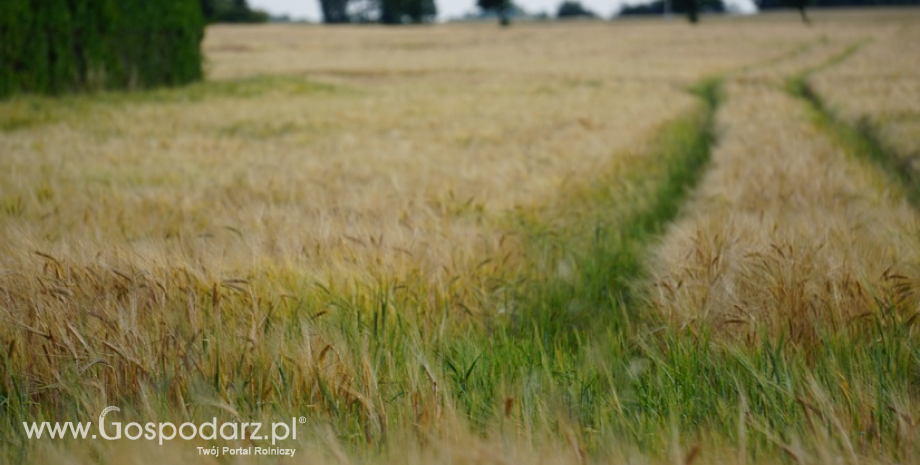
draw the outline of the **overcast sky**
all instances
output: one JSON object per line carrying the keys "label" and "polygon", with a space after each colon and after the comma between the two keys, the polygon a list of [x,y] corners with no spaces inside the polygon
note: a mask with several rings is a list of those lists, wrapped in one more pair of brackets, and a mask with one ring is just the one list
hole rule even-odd
{"label": "overcast sky", "polygon": [[[250,6],[267,11],[276,15],[286,14],[294,18],[304,18],[316,21],[320,19],[319,0],[248,0]],[[436,0],[440,19],[445,19],[460,16],[469,11],[475,11],[476,0]],[[516,0],[515,2],[531,12],[545,12],[553,14],[562,0]],[[580,0],[583,5],[605,17],[609,17],[618,7],[622,0]],[[753,9],[751,0],[726,0],[730,4],[738,5],[746,10]],[[625,3],[645,3],[640,0],[630,0]]]}

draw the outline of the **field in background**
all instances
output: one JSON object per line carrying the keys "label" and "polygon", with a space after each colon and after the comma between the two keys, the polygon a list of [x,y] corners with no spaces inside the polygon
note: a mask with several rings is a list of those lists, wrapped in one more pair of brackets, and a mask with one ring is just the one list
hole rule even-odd
{"label": "field in background", "polygon": [[107,405],[120,405],[123,418],[159,421],[308,417],[296,457],[313,462],[464,463],[775,462],[920,462],[916,428],[920,421],[920,338],[914,328],[920,296],[920,222],[913,199],[920,112],[919,12],[912,10],[816,12],[810,28],[789,14],[707,20],[695,28],[678,21],[529,24],[501,30],[490,24],[400,28],[271,26],[210,28],[204,44],[210,81],[180,89],[50,98],[24,96],[0,103],[0,448],[6,461],[118,462],[142,454],[150,460],[203,460],[188,443],[26,440],[22,421],[90,421]]}

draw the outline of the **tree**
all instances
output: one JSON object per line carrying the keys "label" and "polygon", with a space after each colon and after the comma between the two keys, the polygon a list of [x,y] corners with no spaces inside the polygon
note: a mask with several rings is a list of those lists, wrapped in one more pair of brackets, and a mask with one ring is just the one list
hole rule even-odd
{"label": "tree", "polygon": [[810,20],[807,14],[806,8],[811,7],[848,7],[861,6],[906,5],[920,5],[920,0],[759,0],[755,2],[759,10],[764,11],[785,8],[794,8],[798,10],[801,16],[803,23],[810,24]]}
{"label": "tree", "polygon": [[437,12],[435,0],[319,0],[323,16],[323,21],[328,24],[380,22],[384,24],[395,25],[411,23],[416,24],[432,21],[436,16]]}
{"label": "tree", "polygon": [[132,89],[185,84],[201,79],[203,73],[201,47],[205,24],[199,0],[105,0],[83,1],[53,0],[0,0],[0,98],[21,92],[54,94],[111,89]]}
{"label": "tree", "polygon": [[699,22],[700,0],[675,0],[674,3],[675,12],[686,12],[688,20],[691,24],[695,24]]}
{"label": "tree", "polygon": [[801,18],[804,24],[810,24],[810,21],[807,15],[806,6],[812,3],[812,0],[783,0],[786,5],[790,7],[795,8],[799,11]]}
{"label": "tree", "polygon": [[384,24],[402,24],[409,23],[418,24],[430,21],[434,19],[437,13],[436,5],[433,0],[380,0],[380,22]]}
{"label": "tree", "polygon": [[323,16],[324,23],[331,24],[338,24],[351,22],[348,12],[348,0],[320,0],[320,4]]}
{"label": "tree", "polygon": [[589,17],[590,18],[596,17],[595,13],[587,9],[577,0],[567,0],[559,5],[557,12],[557,18]]}
{"label": "tree", "polygon": [[[755,3],[760,11],[784,8],[794,8],[798,10],[801,16],[803,23],[810,24],[810,20],[807,15],[806,8],[807,6],[815,3],[814,0],[760,0]],[[843,0],[847,2],[851,0]]]}
{"label": "tree", "polygon": [[251,9],[246,0],[198,0],[203,14],[208,23],[260,23],[267,22],[269,18],[268,14],[262,11]]}
{"label": "tree", "polygon": [[665,12],[665,5],[663,0],[659,0],[651,3],[634,5],[624,5],[617,14],[617,16],[662,16]]}
{"label": "tree", "polygon": [[203,17],[207,20],[209,20],[215,16],[216,12],[215,0],[200,0],[201,10],[202,8]]}
{"label": "tree", "polygon": [[511,0],[477,0],[477,4],[482,10],[496,13],[499,18],[499,22],[503,27],[510,25],[510,17],[509,13],[513,6]]}
{"label": "tree", "polygon": [[[686,14],[690,23],[698,23],[700,12],[725,12],[726,8],[722,0],[671,0],[674,12],[680,14]],[[642,5],[625,6],[619,11],[618,16],[660,15],[664,14],[665,10],[665,0],[656,0],[654,2]]]}
{"label": "tree", "polygon": [[411,0],[405,9],[405,15],[411,22],[416,24],[433,21],[437,15],[437,9],[435,0]]}

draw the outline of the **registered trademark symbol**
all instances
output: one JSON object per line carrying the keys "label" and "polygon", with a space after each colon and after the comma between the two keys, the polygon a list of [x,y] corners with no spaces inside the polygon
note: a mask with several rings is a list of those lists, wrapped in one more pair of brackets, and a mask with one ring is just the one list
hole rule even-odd
{"label": "registered trademark symbol", "polygon": [[302,416],[300,417],[299,418],[299,423],[301,424],[305,424],[307,420],[306,417]]}

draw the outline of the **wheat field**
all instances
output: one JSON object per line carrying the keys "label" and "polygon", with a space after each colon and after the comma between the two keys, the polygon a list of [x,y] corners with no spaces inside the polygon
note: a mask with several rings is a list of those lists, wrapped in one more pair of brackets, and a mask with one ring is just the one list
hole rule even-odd
{"label": "wheat field", "polygon": [[[0,459],[9,463],[321,463],[466,464],[703,463],[920,463],[920,338],[915,325],[920,306],[920,198],[915,197],[920,126],[919,10],[814,11],[812,26],[803,26],[793,12],[741,17],[706,17],[697,27],[673,20],[517,24],[505,30],[490,24],[449,24],[419,27],[211,26],[203,43],[209,79],[184,88],[60,97],[19,96],[0,102]],[[119,406],[122,422],[265,421],[303,417],[293,457],[203,457],[197,447],[259,445],[258,439],[168,441],[28,438],[24,422],[93,421],[106,406]]]}

